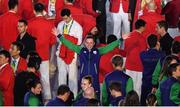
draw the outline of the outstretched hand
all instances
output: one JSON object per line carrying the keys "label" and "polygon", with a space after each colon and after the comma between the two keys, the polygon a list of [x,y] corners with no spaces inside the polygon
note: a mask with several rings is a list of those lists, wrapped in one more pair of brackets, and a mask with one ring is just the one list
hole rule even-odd
{"label": "outstretched hand", "polygon": [[129,38],[130,36],[130,34],[128,33],[126,34],[122,34],[122,39],[124,40]]}
{"label": "outstretched hand", "polygon": [[54,27],[52,30],[52,34],[53,34],[59,38],[62,36],[59,32],[57,28]]}
{"label": "outstretched hand", "polygon": [[51,33],[55,35],[56,36],[58,36],[59,32],[57,28],[55,27],[53,28]]}

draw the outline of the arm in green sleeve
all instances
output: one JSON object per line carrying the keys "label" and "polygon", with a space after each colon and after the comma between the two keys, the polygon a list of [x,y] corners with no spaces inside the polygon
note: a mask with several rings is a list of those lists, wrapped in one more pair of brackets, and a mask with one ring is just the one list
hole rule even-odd
{"label": "arm in green sleeve", "polygon": [[133,90],[133,82],[132,78],[129,78],[127,82],[126,89],[126,93],[128,93],[128,92]]}
{"label": "arm in green sleeve", "polygon": [[77,53],[78,55],[80,53],[81,49],[81,47],[77,45],[76,45],[63,37],[62,35],[59,39],[62,43],[70,49]]}
{"label": "arm in green sleeve", "polygon": [[0,106],[3,106],[3,98],[1,90],[0,91]]}
{"label": "arm in green sleeve", "polygon": [[30,97],[28,103],[29,106],[40,106],[40,103],[38,98],[34,97]]}
{"label": "arm in green sleeve", "polygon": [[75,101],[79,100],[83,93],[83,90],[80,90],[77,95],[75,99],[73,100]]}
{"label": "arm in green sleeve", "polygon": [[106,87],[107,88],[104,80],[102,87],[102,102],[103,106],[108,106],[109,104],[107,91]]}
{"label": "arm in green sleeve", "polygon": [[159,78],[161,70],[161,67],[160,60],[159,60],[156,66],[152,76],[152,84],[154,85],[158,85]]}
{"label": "arm in green sleeve", "polygon": [[179,105],[180,103],[180,98],[178,97],[180,93],[180,83],[176,83],[172,85],[170,93],[170,97],[171,101],[175,102],[174,103]]}
{"label": "arm in green sleeve", "polygon": [[157,103],[160,107],[161,105],[161,98],[160,85],[155,94],[157,99]]}
{"label": "arm in green sleeve", "polygon": [[106,46],[98,48],[100,55],[105,54],[111,51],[116,47],[119,46],[120,42],[120,40],[117,40],[111,43]]}

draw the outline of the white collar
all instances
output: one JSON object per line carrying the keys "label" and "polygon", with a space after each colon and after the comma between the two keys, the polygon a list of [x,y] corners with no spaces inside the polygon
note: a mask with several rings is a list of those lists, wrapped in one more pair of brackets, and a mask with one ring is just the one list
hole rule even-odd
{"label": "white collar", "polygon": [[13,13],[17,13],[13,10],[9,10],[9,12]]}
{"label": "white collar", "polygon": [[6,63],[0,66],[0,70],[8,64],[9,63]]}
{"label": "white collar", "polygon": [[11,60],[13,61],[16,60],[16,64],[19,62],[20,58],[20,57],[16,59],[15,60],[12,56]]}

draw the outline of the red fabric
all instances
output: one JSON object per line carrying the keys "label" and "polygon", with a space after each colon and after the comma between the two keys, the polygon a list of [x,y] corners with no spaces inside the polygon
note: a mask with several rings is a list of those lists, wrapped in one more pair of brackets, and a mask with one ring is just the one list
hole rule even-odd
{"label": "red fabric", "polygon": [[51,33],[54,26],[51,21],[46,20],[44,17],[40,16],[34,18],[29,21],[28,30],[29,34],[30,34],[37,39],[36,42],[36,50],[39,54],[43,61],[48,60],[49,58],[50,53],[49,50],[52,45],[56,43],[56,37]]}
{"label": "red fabric", "polygon": [[0,15],[2,15],[2,14],[7,12],[8,10],[8,0],[0,0]]}
{"label": "red fabric", "polygon": [[10,12],[8,12],[6,13],[1,16],[0,17],[0,44],[4,49],[9,50],[11,43],[15,41],[17,37],[18,33],[17,27],[18,21],[20,18],[17,14]]}
{"label": "red fabric", "polygon": [[143,19],[146,23],[146,28],[144,32],[143,31],[143,35],[145,38],[146,40],[147,38],[150,34],[154,34],[158,36],[158,39],[160,37],[156,32],[155,27],[156,29],[156,25],[158,21],[165,20],[164,16],[161,15],[155,12],[147,12],[147,13],[141,16],[140,19]]}
{"label": "red fabric", "polygon": [[[161,14],[162,8],[161,4],[161,0],[154,0],[155,3],[157,7],[156,12],[159,14]],[[147,5],[146,3],[143,10],[143,14],[146,14],[148,12]]]}
{"label": "red fabric", "polygon": [[13,94],[14,90],[13,91],[14,87],[14,77],[15,79],[13,69],[11,68],[9,64],[8,64],[0,70],[0,88],[2,92],[3,96],[4,104],[4,106],[13,106],[14,104],[14,92]]}
{"label": "red fabric", "polygon": [[[124,51],[119,49],[120,48],[115,48],[114,50],[107,53],[101,56],[99,66],[99,79],[100,83],[103,83],[103,81],[106,75],[107,74],[113,71],[113,67],[111,61],[111,60],[114,55],[118,55],[125,56],[125,52]],[[101,47],[106,46],[106,44],[100,44],[96,47]]]}
{"label": "red fabric", "polygon": [[39,79],[41,76],[40,71],[36,71],[35,74]]}
{"label": "red fabric", "polygon": [[94,10],[93,11],[92,0],[80,0],[80,6],[83,10],[83,13],[86,14],[92,15],[93,17],[97,17],[98,16],[98,12],[97,14]]}
{"label": "red fabric", "polygon": [[67,4],[66,3],[63,7],[63,9],[66,8],[70,10],[72,15],[75,14],[83,14],[83,12],[82,8],[79,8],[73,5]]}
{"label": "red fabric", "polygon": [[180,36],[176,36],[174,39],[175,41],[179,41],[180,43]]}
{"label": "red fabric", "polygon": [[173,28],[177,27],[177,25],[179,21],[180,11],[180,6],[179,8],[180,4],[180,0],[173,0],[169,2],[168,2],[164,8],[162,10],[162,14],[165,14],[165,18],[168,23],[169,27],[173,27]]}
{"label": "red fabric", "polygon": [[134,31],[130,33],[129,38],[125,40],[125,45],[126,57],[126,61],[125,65],[126,69],[138,71],[141,71],[142,73],[143,69],[142,64],[140,58],[140,53],[146,49],[146,43],[144,37],[139,33],[140,32]]}
{"label": "red fabric", "polygon": [[32,0],[19,0],[18,11],[18,15],[19,15],[24,19],[28,20],[35,17],[35,15],[33,11],[33,5]]}
{"label": "red fabric", "polygon": [[72,15],[73,19],[77,21],[82,27],[83,29],[83,41],[84,39],[89,32],[90,32],[93,27],[96,27],[96,19],[93,17],[89,15],[85,14],[80,14],[76,15]]}
{"label": "red fabric", "polygon": [[20,59],[18,63],[17,69],[17,73],[21,73],[19,72],[23,71],[27,70],[27,64],[26,60],[21,57],[20,58]]}
{"label": "red fabric", "polygon": [[137,21],[138,17],[138,11],[140,11],[140,8],[141,0],[137,0],[136,3],[134,15],[134,16],[133,20],[134,18],[133,23],[133,25],[132,26],[134,31],[135,27],[135,22]]}
{"label": "red fabric", "polygon": [[[59,58],[60,56],[64,61],[66,64],[70,64],[74,58],[74,54],[75,54],[72,50],[68,49],[65,45],[62,44],[60,48]],[[65,38],[75,44],[77,44],[78,40],[78,39],[72,36],[68,35],[64,35]]]}
{"label": "red fabric", "polygon": [[[121,0],[110,0],[110,12],[118,13],[120,9],[120,2]],[[128,12],[129,2],[129,0],[122,0],[122,3],[123,10],[126,14]]]}
{"label": "red fabric", "polygon": [[79,7],[80,7],[80,4],[81,0],[74,0],[74,4],[73,2],[74,6]]}

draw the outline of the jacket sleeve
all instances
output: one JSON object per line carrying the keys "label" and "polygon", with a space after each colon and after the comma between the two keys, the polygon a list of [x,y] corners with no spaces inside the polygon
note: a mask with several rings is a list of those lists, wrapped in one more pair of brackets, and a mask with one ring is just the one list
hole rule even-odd
{"label": "jacket sleeve", "polygon": [[77,53],[78,54],[79,54],[82,48],[79,46],[74,44],[68,40],[66,39],[62,36],[58,39],[62,42],[62,43],[70,49]]}
{"label": "jacket sleeve", "polygon": [[[12,74],[9,74],[14,72],[10,69],[8,69],[9,71],[3,71],[3,73],[0,77],[0,88],[2,91],[7,90],[10,84],[12,84]],[[12,71],[10,71],[10,70],[11,70]],[[3,75],[3,76],[2,77],[2,75]]]}
{"label": "jacket sleeve", "polygon": [[3,106],[3,98],[1,90],[0,91],[0,106]]}
{"label": "jacket sleeve", "polygon": [[170,93],[170,97],[171,101],[172,101],[176,104],[180,104],[180,97],[179,99],[180,91],[180,83],[176,83],[172,85]]}
{"label": "jacket sleeve", "polygon": [[39,106],[40,104],[39,99],[35,97],[30,97],[28,103],[29,106]]}
{"label": "jacket sleeve", "polygon": [[120,40],[117,40],[111,43],[106,46],[98,48],[100,55],[105,54],[111,51],[118,46],[119,46],[120,42]]}
{"label": "jacket sleeve", "polygon": [[159,60],[156,66],[152,76],[152,84],[157,87],[158,83],[161,70],[161,67],[160,60]]}
{"label": "jacket sleeve", "polygon": [[159,87],[156,92],[155,94],[156,96],[158,105],[161,106],[161,96],[160,87]]}
{"label": "jacket sleeve", "polygon": [[80,90],[80,93],[79,91],[75,99],[74,100],[74,101],[78,101],[82,95],[83,94],[83,90]]}
{"label": "jacket sleeve", "polygon": [[133,90],[133,82],[132,78],[129,78],[127,82],[126,89],[126,93],[128,93],[128,92]]}
{"label": "jacket sleeve", "polygon": [[106,84],[104,79],[104,81],[102,87],[102,102],[103,106],[108,106],[109,104],[108,97]]}

